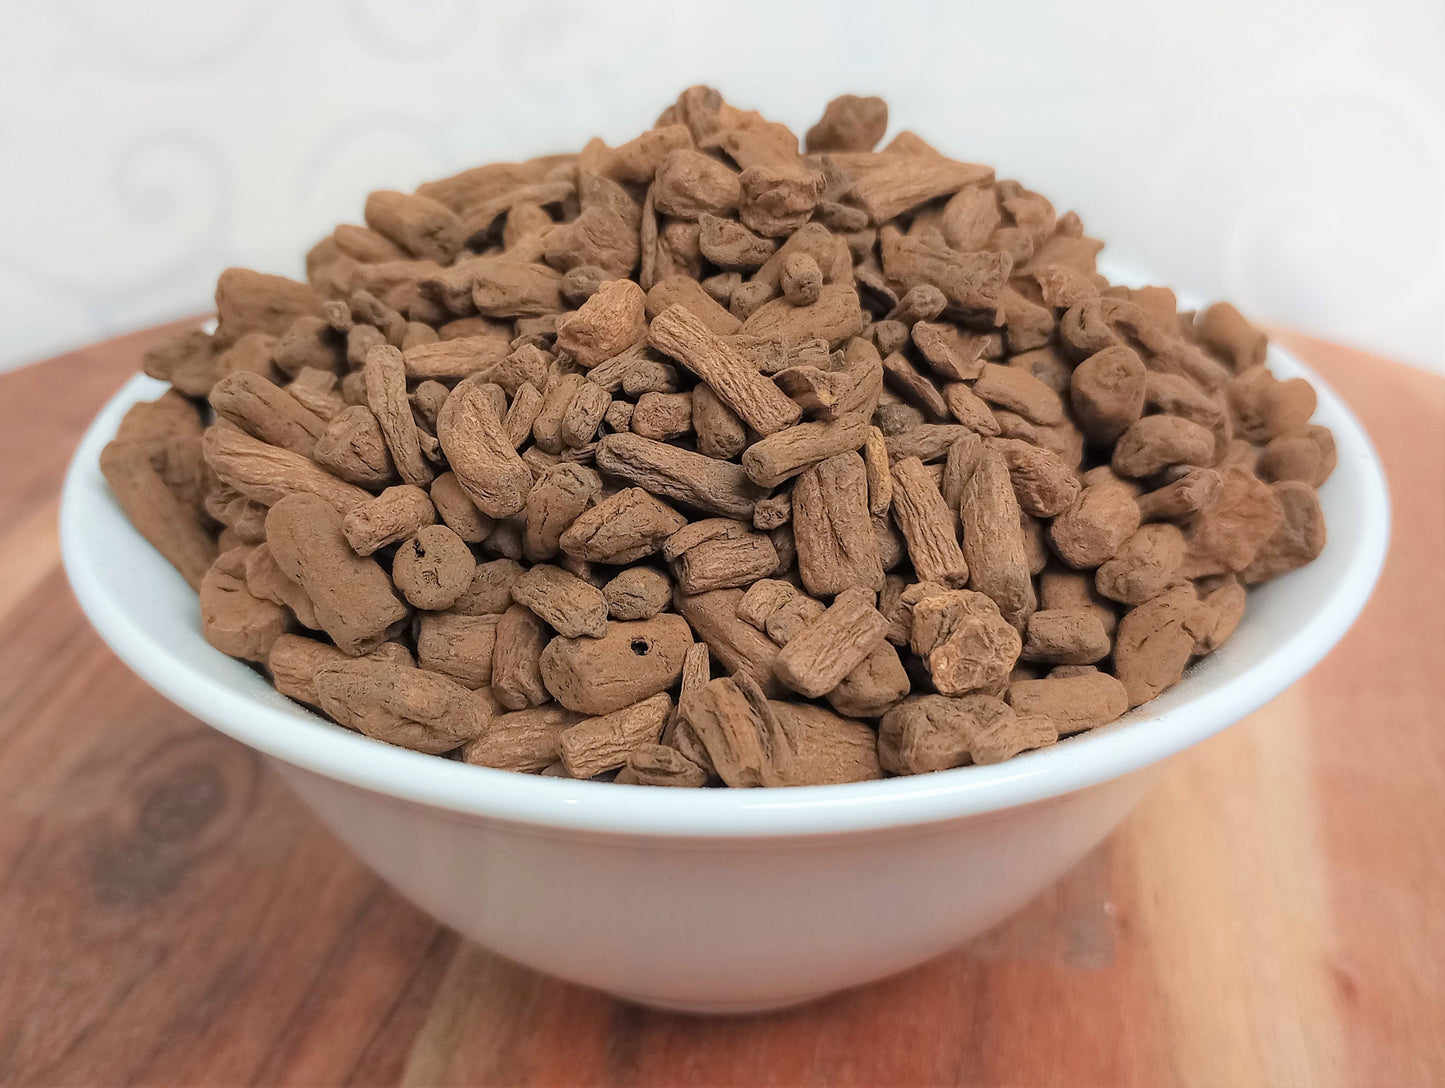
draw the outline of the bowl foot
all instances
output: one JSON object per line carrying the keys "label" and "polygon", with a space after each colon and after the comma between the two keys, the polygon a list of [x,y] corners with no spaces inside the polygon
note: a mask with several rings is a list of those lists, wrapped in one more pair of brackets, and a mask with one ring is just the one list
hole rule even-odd
{"label": "bowl foot", "polygon": [[819,1000],[837,991],[825,990],[777,998],[771,998],[759,1000],[748,999],[733,1001],[706,1001],[676,1000],[671,998],[621,993],[612,994],[618,999],[654,1010],[703,1016],[736,1016],[760,1014],[802,1005]]}

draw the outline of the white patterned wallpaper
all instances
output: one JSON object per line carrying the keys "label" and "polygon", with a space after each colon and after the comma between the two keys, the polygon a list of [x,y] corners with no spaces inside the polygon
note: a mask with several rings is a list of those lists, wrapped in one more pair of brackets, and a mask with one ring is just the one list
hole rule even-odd
{"label": "white patterned wallpaper", "polygon": [[338,220],[356,221],[370,188],[408,186],[475,163],[579,146],[594,133],[614,143],[637,133],[688,83],[712,82],[731,99],[805,129],[841,90],[885,95],[895,120],[962,158],[991,163],[1079,213],[1117,257],[1200,294],[1230,297],[1251,314],[1445,371],[1445,5],[1438,0],[1240,0],[1192,6],[1163,1],[959,3],[614,0],[489,3],[444,0],[0,0],[0,367],[20,364],[116,332],[207,308],[216,273],[232,262],[299,276],[303,251]]}

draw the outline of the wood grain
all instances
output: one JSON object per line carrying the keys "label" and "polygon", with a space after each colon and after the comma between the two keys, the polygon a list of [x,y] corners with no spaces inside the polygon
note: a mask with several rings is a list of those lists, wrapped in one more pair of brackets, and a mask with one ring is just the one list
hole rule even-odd
{"label": "wood grain", "polygon": [[1382,583],[1361,621],[1315,673],[1258,714],[1180,758],[1119,832],[1026,910],[969,946],[906,975],[782,1015],[716,1021],[648,1012],[534,974],[459,940],[399,898],[346,853],[256,756],[154,696],[108,652],[83,622],[60,573],[55,519],[57,487],[69,454],[90,416],[131,371],[150,332],[109,342],[0,378],[0,614],[0,1085],[1002,1085],[1445,1084],[1445,858],[1436,841],[1445,822],[1445,573],[1445,381],[1297,335],[1282,337],[1323,373],[1363,419],[1385,458],[1395,505],[1395,536]]}

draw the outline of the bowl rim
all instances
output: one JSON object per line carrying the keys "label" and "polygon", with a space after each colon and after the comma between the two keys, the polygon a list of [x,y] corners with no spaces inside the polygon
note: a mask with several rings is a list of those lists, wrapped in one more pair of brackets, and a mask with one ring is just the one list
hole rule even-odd
{"label": "bowl rim", "polygon": [[[1362,474],[1357,510],[1361,529],[1345,570],[1313,613],[1237,676],[1191,697],[1171,700],[1189,680],[1112,724],[999,764],[857,783],[777,789],[668,789],[530,775],[479,767],[398,748],[343,729],[279,695],[264,702],[269,686],[257,672],[215,651],[215,669],[198,669],[155,639],[127,612],[97,568],[105,530],[136,533],[115,504],[99,471],[98,456],[132,403],[163,392],[167,385],[137,374],[114,395],[90,425],[67,470],[60,510],[62,557],[72,588],[88,620],[124,663],[168,700],[238,741],[295,767],[380,794],[477,818],[575,833],[620,834],[658,839],[828,836],[942,822],[1044,801],[1144,769],[1218,732],[1270,701],[1311,670],[1341,638],[1364,607],[1380,574],[1389,540],[1389,497],[1381,464],[1360,423],[1330,387],[1289,353],[1271,345],[1268,364],[1280,376],[1309,378],[1320,399],[1315,419],[1333,430],[1341,462],[1353,458]],[[145,547],[155,566],[138,577],[180,579],[156,552]],[[1346,546],[1334,532],[1326,548]],[[252,692],[240,689],[252,677]]]}

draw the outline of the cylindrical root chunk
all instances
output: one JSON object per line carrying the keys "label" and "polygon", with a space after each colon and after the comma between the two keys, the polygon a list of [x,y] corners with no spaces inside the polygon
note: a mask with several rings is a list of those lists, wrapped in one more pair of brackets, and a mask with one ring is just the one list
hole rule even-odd
{"label": "cylindrical root chunk", "polygon": [[1129,427],[1120,438],[1113,452],[1112,466],[1119,475],[1137,478],[1150,476],[1172,465],[1208,466],[1213,458],[1215,440],[1212,433],[1198,423],[1175,416],[1156,415],[1144,417]]}
{"label": "cylindrical root chunk", "polygon": [[[970,588],[993,599],[1006,620],[1021,628],[1036,604],[1017,498],[1002,454],[993,449],[985,449],[980,456],[978,464],[963,491],[960,508],[963,531],[963,554],[967,560]],[[946,580],[932,577],[919,568],[920,579],[930,581]]]}
{"label": "cylindrical root chunk", "polygon": [[599,589],[568,571],[548,564],[540,564],[524,572],[512,586],[512,597],[519,604],[526,606],[564,637],[601,636],[607,629],[607,604]]}
{"label": "cylindrical root chunk", "polygon": [[567,554],[583,560],[613,564],[630,563],[658,551],[667,537],[687,524],[687,520],[670,506],[637,487],[629,487],[617,492],[580,514],[559,537],[559,547]]}
{"label": "cylindrical root chunk", "polygon": [[481,511],[493,519],[506,518],[522,510],[532,483],[532,474],[507,438],[501,419],[486,390],[485,373],[461,381],[443,405],[437,420],[437,437],[456,478]]}
{"label": "cylindrical root chunk", "polygon": [[493,656],[500,615],[469,616],[443,612],[427,612],[419,618],[417,630],[417,657],[420,667],[451,676],[469,688],[478,689],[490,685],[493,668]]}
{"label": "cylindrical root chunk", "polygon": [[875,608],[873,594],[867,590],[849,589],[840,594],[829,608],[790,639],[775,661],[774,672],[790,688],[809,698],[820,697],[832,690],[875,649],[884,644],[888,622]]}
{"label": "cylindrical root chunk", "polygon": [[1233,417],[1235,434],[1255,443],[1263,443],[1280,436],[1296,433],[1304,429],[1317,405],[1317,394],[1307,381],[1298,378],[1280,381],[1265,367],[1256,367],[1246,371],[1228,385],[1227,394]]}
{"label": "cylindrical root chunk", "polygon": [[320,630],[313,605],[300,588],[282,573],[271,552],[269,545],[263,542],[251,548],[245,559],[244,573],[248,590],[253,596],[287,607],[302,625],[313,630]]}
{"label": "cylindrical root chunk", "polygon": [[346,538],[358,555],[370,555],[382,548],[411,536],[424,526],[436,522],[436,512],[431,500],[422,488],[407,484],[388,488],[380,495],[355,507],[344,519],[343,528]]}
{"label": "cylindrical root chunk", "polygon": [[1318,487],[1328,479],[1336,465],[1337,454],[1333,436],[1327,428],[1312,424],[1299,433],[1271,439],[1260,454],[1257,468],[1261,478],[1270,482],[1298,481]]}
{"label": "cylindrical root chunk", "polygon": [[367,492],[330,474],[308,458],[288,450],[263,443],[230,424],[217,423],[208,428],[203,439],[203,450],[206,461],[220,480],[247,497],[269,506],[288,494],[303,493],[315,494],[343,513],[371,497]]}
{"label": "cylindrical root chunk", "polygon": [[1189,470],[1171,483],[1140,496],[1137,502],[1142,521],[1161,521],[1187,518],[1212,504],[1217,497],[1221,486],[1221,475],[1213,469],[1198,468]]}
{"label": "cylindrical root chunk", "polygon": [[103,448],[100,458],[101,470],[127,517],[135,527],[180,573],[193,588],[198,588],[216,557],[216,544],[196,511],[171,489],[153,465],[149,447],[142,442],[114,441]]}
{"label": "cylindrical root chunk", "polygon": [[1101,726],[1115,720],[1129,709],[1130,702],[1124,684],[1115,677],[1101,671],[1088,671],[1076,675],[1017,681],[1009,685],[1006,698],[1018,713],[1048,717],[1056,723],[1060,735],[1068,735]]}
{"label": "cylindrical root chunk", "polygon": [[794,767],[794,751],[791,737],[784,729],[774,709],[747,671],[711,681],[687,696],[679,709],[707,749],[708,754],[719,775],[728,786],[738,787],[780,786],[789,784]]}
{"label": "cylindrical root chunk", "polygon": [[[907,543],[908,554],[920,579],[954,585],[962,584],[968,579],[970,567],[959,544],[955,518],[944,499],[933,476],[917,457],[907,457],[893,465],[893,515]],[[1018,532],[1017,504],[1013,499],[1006,471],[1001,462],[1003,486],[1010,489],[1009,501],[1013,507],[1014,532]]]}
{"label": "cylindrical root chunk", "polygon": [[1230,467],[1221,470],[1219,490],[1214,501],[1192,519],[1186,532],[1186,554],[1183,575],[1190,578],[1237,572],[1249,567],[1264,544],[1280,527],[1284,514],[1282,503],[1275,490],[1244,468]]}
{"label": "cylindrical root chunk", "polygon": [[1103,623],[1095,611],[1080,610],[1042,610],[1034,613],[1028,621],[1022,655],[1023,660],[1075,665],[1092,664],[1107,656],[1110,650],[1110,640]]}
{"label": "cylindrical root chunk", "polygon": [[875,718],[909,692],[910,680],[894,647],[885,643],[877,647],[827,694],[826,699],[836,712],[852,718]]}
{"label": "cylindrical root chunk", "polygon": [[1267,352],[1267,339],[1264,333],[1250,324],[1232,304],[1221,302],[1210,306],[1196,322],[1196,329],[1200,340],[1210,351],[1230,364],[1236,372],[1242,372],[1252,367],[1264,364]]}
{"label": "cylindrical root chunk", "polygon": [[795,252],[784,258],[781,270],[780,286],[787,301],[796,306],[810,305],[818,300],[823,281],[822,273],[813,257],[805,253]]}
{"label": "cylindrical root chunk", "polygon": [[541,674],[548,691],[564,706],[587,714],[606,714],[671,688],[681,675],[684,654],[693,640],[688,624],[679,616],[669,614],[642,621],[611,623],[601,638],[554,637],[541,654]]}
{"label": "cylindrical root chunk", "polygon": [[667,693],[663,692],[609,714],[588,718],[565,730],[560,737],[561,757],[569,775],[574,778],[592,778],[607,771],[620,769],[626,762],[630,753],[640,745],[656,743],[672,710],[672,701]]}
{"label": "cylindrical root chunk", "polygon": [[564,462],[546,469],[538,479],[527,497],[523,543],[525,558],[534,563],[550,559],[557,554],[560,539],[565,531],[584,510],[601,488],[601,482],[596,472],[587,466]]}
{"label": "cylindrical root chunk", "polygon": [[315,676],[316,690],[323,710],[341,723],[374,738],[432,755],[450,751],[483,733],[493,715],[487,698],[440,674],[404,665],[360,659],[333,666],[323,666]]}
{"label": "cylindrical root chunk", "polygon": [[736,456],[747,444],[746,428],[737,415],[723,403],[706,383],[700,382],[692,391],[692,424],[697,436],[697,450],[706,456],[725,460]]}
{"label": "cylindrical root chunk", "polygon": [[1020,716],[1000,698],[986,695],[969,695],[953,698],[936,695],[910,697],[883,717],[879,732],[879,753],[883,768],[901,774],[924,773],[968,764],[998,762],[1029,748],[1038,748],[1054,742],[1058,734],[1051,721],[1035,716]]}
{"label": "cylindrical root chunk", "polygon": [[330,643],[293,634],[282,634],[272,644],[267,660],[267,666],[277,691],[296,701],[319,708],[320,702],[315,687],[315,675],[322,665],[343,663],[352,659]]}
{"label": "cylindrical root chunk", "polygon": [[469,764],[526,773],[540,772],[556,763],[560,756],[560,738],[563,731],[577,722],[580,716],[553,703],[501,714],[494,717],[481,736],[469,743],[462,751],[462,760]]}
{"label": "cylindrical root chunk", "polygon": [[1112,558],[1099,567],[1095,579],[1098,592],[1104,597],[1131,605],[1141,604],[1156,596],[1178,579],[1185,555],[1184,536],[1176,526],[1166,523],[1144,525],[1124,543]]}
{"label": "cylindrical root chunk", "polygon": [[1206,654],[1214,652],[1234,631],[1242,619],[1246,608],[1247,596],[1244,586],[1237,580],[1231,579],[1201,599],[1199,611],[1187,627],[1195,638],[1195,654]]}
{"label": "cylindrical root chunk", "polygon": [[1057,453],[1016,439],[993,439],[989,444],[1001,453],[1007,466],[1017,501],[1024,512],[1035,517],[1053,517],[1068,509],[1079,494],[1080,488],[1072,470]]}
{"label": "cylindrical root chunk", "polygon": [[622,784],[695,788],[705,786],[708,774],[703,768],[674,748],[660,744],[641,744],[629,753],[625,766],[615,781]]}
{"label": "cylindrical root chunk", "polygon": [[367,199],[364,211],[367,226],[416,258],[448,264],[456,257],[465,241],[466,234],[462,221],[455,212],[434,200],[424,196],[384,190],[371,193]]}
{"label": "cylindrical root chunk", "polygon": [[373,347],[368,352],[363,370],[368,406],[376,418],[398,471],[405,482],[424,487],[434,478],[434,471],[421,452],[419,435],[406,389],[406,377],[403,356],[397,348],[387,344]]}
{"label": "cylindrical root chunk", "polygon": [[854,586],[876,590],[882,587],[884,572],[876,538],[868,512],[867,476],[863,460],[856,452],[845,452],[824,460],[801,473],[792,491],[792,535],[796,546],[798,570],[810,593],[828,597]]}
{"label": "cylindrical root chunk", "polygon": [[399,548],[393,561],[392,574],[396,586],[414,607],[431,610],[440,610],[450,607],[469,586],[476,567],[475,559],[466,544],[449,528],[439,525],[429,525],[422,528]]}
{"label": "cylindrical root chunk", "polygon": [[1305,483],[1290,481],[1275,485],[1274,491],[1283,513],[1283,521],[1259,548],[1252,561],[1241,573],[1246,583],[1254,584],[1268,580],[1308,564],[1320,555],[1326,542],[1326,530],[1323,513],[1314,489]]}
{"label": "cylindrical root chunk", "polygon": [[642,394],[628,418],[628,428],[634,433],[653,440],[664,441],[676,438],[692,430],[692,392],[673,393],[647,392]]}
{"label": "cylindrical root chunk", "polygon": [[480,511],[452,472],[446,472],[436,478],[431,487],[430,499],[441,521],[467,543],[475,544],[484,541],[495,526],[494,520]]}
{"label": "cylindrical root chunk", "polygon": [[347,407],[330,420],[325,431],[314,445],[313,456],[317,463],[346,482],[369,487],[380,485],[396,479],[396,469],[378,422],[370,409],[363,404]]}
{"label": "cylindrical root chunk", "polygon": [[697,637],[704,642],[724,669],[733,673],[746,669],[759,680],[768,696],[782,695],[785,690],[773,675],[773,663],[779,650],[778,643],[737,615],[737,608],[745,593],[740,589],[724,589],[691,596],[682,596],[677,602],[677,608]]}
{"label": "cylindrical root chunk", "polygon": [[315,607],[317,621],[340,649],[353,656],[368,652],[386,640],[391,629],[405,620],[408,610],[395,593],[390,578],[374,559],[358,556],[347,542],[342,529],[343,517],[329,502],[313,494],[297,493],[282,498],[271,507],[266,519],[267,541],[281,571],[304,591]]}
{"label": "cylindrical root chunk", "polygon": [[1046,570],[1040,575],[1039,584],[1040,608],[1047,610],[1085,611],[1096,615],[1111,639],[1117,625],[1117,615],[1111,604],[1097,594],[1092,575],[1088,573],[1058,570]]}
{"label": "cylindrical root chunk", "polygon": [[779,562],[779,556],[770,538],[764,534],[749,532],[738,535],[719,537],[703,541],[681,553],[673,563],[679,588],[685,593],[694,594],[745,585],[776,572]]}
{"label": "cylindrical root chunk", "polygon": [[1121,345],[1103,349],[1086,359],[1073,371],[1070,381],[1070,397],[1079,425],[1090,439],[1101,442],[1113,442],[1142,415],[1146,392],[1147,372],[1138,355],[1129,348]]}
{"label": "cylindrical root chunk", "polygon": [[511,587],[522,572],[520,564],[510,559],[502,558],[479,564],[468,587],[451,606],[450,611],[467,615],[502,614],[512,604]]}
{"label": "cylindrical root chunk", "polygon": [[497,623],[491,678],[493,696],[504,706],[516,710],[545,703],[550,699],[540,671],[541,654],[546,642],[545,626],[530,609],[519,603],[506,608]]}
{"label": "cylindrical root chunk", "polygon": [[1172,589],[1133,609],[1124,615],[1118,626],[1114,651],[1115,673],[1125,686],[1131,708],[1147,702],[1178,682],[1194,650],[1195,638],[1188,629],[1195,624],[1199,605],[1192,587],[1188,584]]}
{"label": "cylindrical root chunk", "polygon": [[792,702],[770,701],[769,705],[791,743],[794,758],[788,785],[819,785],[871,780],[883,777],[878,758],[876,732],[865,723],[845,718],[816,706]]}
{"label": "cylindrical root chunk", "polygon": [[801,423],[761,439],[746,450],[742,458],[743,467],[753,481],[763,487],[775,487],[819,461],[861,447],[868,437],[869,427],[867,419],[859,414],[850,414],[833,421]]}
{"label": "cylindrical root chunk", "polygon": [[661,612],[667,607],[672,595],[672,583],[664,573],[650,567],[633,567],[624,570],[602,587],[610,619],[625,621],[647,619]]}
{"label": "cylindrical root chunk", "polygon": [[225,376],[211,389],[209,399],[217,413],[262,441],[310,457],[316,442],[326,428],[326,421],[305,407],[293,396],[261,375],[245,370]]}
{"label": "cylindrical root chunk", "polygon": [[291,615],[285,608],[271,601],[258,598],[250,593],[245,582],[244,567],[247,549],[234,549],[221,555],[206,574],[198,591],[203,635],[210,644],[230,656],[252,661],[265,661],[276,639],[291,626]]}

